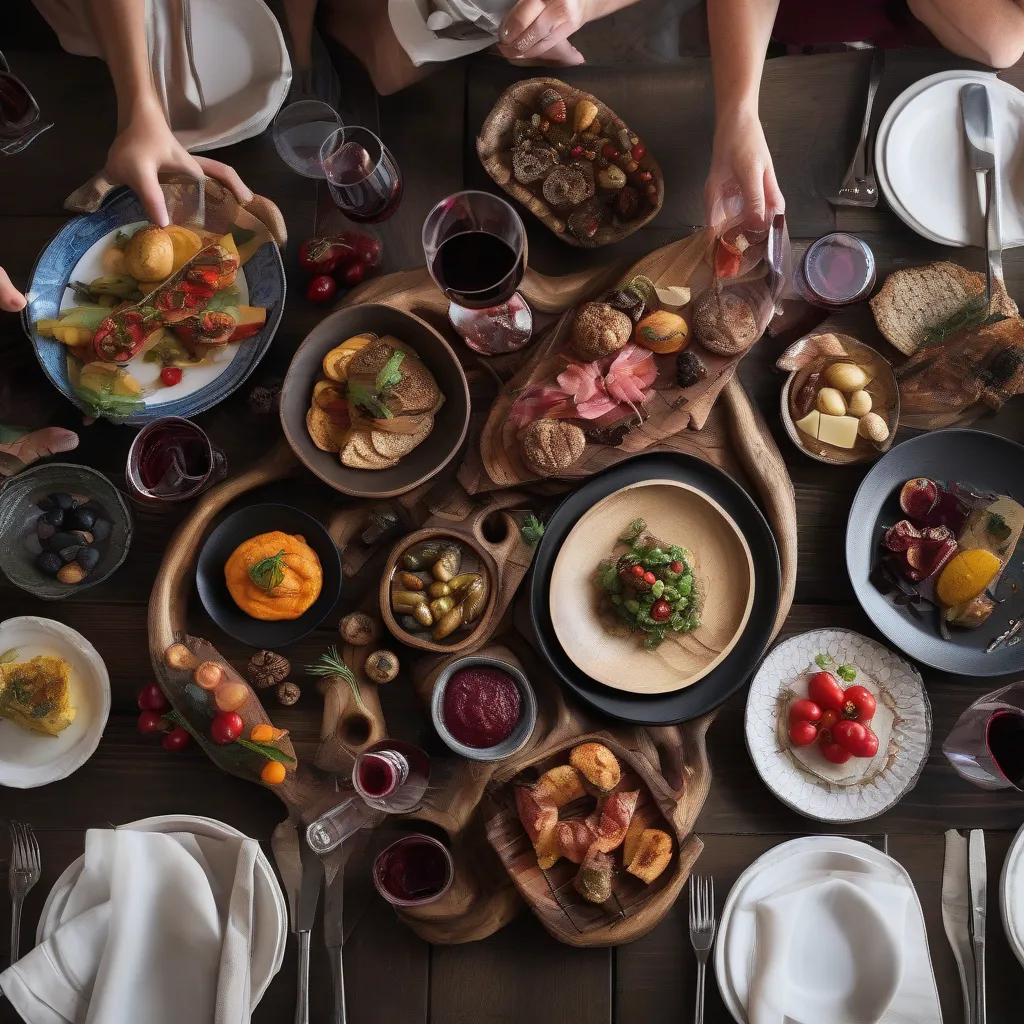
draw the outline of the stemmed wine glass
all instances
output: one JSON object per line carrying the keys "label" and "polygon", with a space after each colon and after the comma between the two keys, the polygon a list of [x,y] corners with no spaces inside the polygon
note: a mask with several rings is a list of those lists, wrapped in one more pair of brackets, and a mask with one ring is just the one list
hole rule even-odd
{"label": "stemmed wine glass", "polygon": [[320,158],[322,145],[326,139],[335,134],[342,125],[341,118],[332,106],[320,100],[305,98],[291,103],[283,107],[276,116],[272,128],[272,136],[278,154],[292,169],[304,176],[312,178],[323,178],[325,174]]}
{"label": "stemmed wine glass", "polygon": [[325,139],[320,151],[320,162],[335,202],[348,219],[356,222],[373,223],[384,221],[396,211],[402,197],[403,183],[398,165],[389,150],[373,132],[360,126],[346,126],[338,129]]}
{"label": "stemmed wine glass", "polygon": [[481,191],[463,191],[443,200],[429,213],[424,223],[422,237],[428,269],[434,281],[450,301],[448,315],[453,326],[469,347],[482,354],[491,355],[516,351],[528,343],[532,335],[532,313],[517,289],[523,278],[526,262],[526,235],[524,225],[515,210],[501,198]]}

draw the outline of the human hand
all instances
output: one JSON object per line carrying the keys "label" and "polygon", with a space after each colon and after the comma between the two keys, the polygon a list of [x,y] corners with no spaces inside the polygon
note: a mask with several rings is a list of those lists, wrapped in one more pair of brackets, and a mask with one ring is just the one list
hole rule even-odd
{"label": "human hand", "polygon": [[785,202],[776,178],[772,160],[760,121],[755,113],[719,118],[716,128],[711,165],[705,187],[704,197],[707,220],[711,225],[716,200],[729,190],[730,183],[735,183],[741,191],[747,216],[753,226],[763,227],[766,219],[766,208],[771,208],[778,212],[784,211]]}
{"label": "human hand", "polygon": [[26,297],[13,286],[6,272],[0,267],[0,309],[9,312],[19,312],[26,304]]}
{"label": "human hand", "polygon": [[506,17],[499,31],[499,51],[507,58],[514,61],[534,60],[539,58],[567,65],[581,64],[585,62],[582,54],[567,39],[592,17],[590,6],[591,0],[519,0]]}
{"label": "human hand", "polygon": [[141,106],[118,134],[109,150],[105,171],[110,181],[115,184],[126,184],[137,193],[151,221],[161,226],[169,224],[165,200],[159,184],[158,173],[184,173],[201,180],[207,176],[223,183],[243,205],[252,200],[253,194],[230,166],[208,158],[192,156],[174,137],[159,106],[155,102]]}

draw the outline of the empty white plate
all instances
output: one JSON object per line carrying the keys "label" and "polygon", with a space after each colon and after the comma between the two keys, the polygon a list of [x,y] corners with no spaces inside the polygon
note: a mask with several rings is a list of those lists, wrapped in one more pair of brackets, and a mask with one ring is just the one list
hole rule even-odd
{"label": "empty white plate", "polygon": [[1018,832],[1005,859],[1000,882],[1000,900],[1004,929],[1008,940],[1017,958],[1024,964],[1024,826]]}
{"label": "empty white plate", "polygon": [[70,677],[71,701],[77,712],[74,722],[57,737],[29,731],[7,720],[0,720],[0,785],[22,789],[35,788],[64,778],[73,773],[93,755],[100,741],[109,715],[111,699],[109,677],[104,662],[96,650],[81,634],[57,621],[33,616],[10,618],[0,624],[0,654],[15,649],[17,661],[27,661],[37,656],[57,656],[69,662],[72,668]]}

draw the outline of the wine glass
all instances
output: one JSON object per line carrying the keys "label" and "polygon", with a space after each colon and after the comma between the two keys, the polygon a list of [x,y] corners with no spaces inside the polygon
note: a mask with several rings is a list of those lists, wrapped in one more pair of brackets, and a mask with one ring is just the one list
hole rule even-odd
{"label": "wine glass", "polygon": [[356,222],[373,223],[384,221],[396,211],[402,196],[403,184],[401,173],[392,154],[374,133],[360,126],[345,126],[337,130],[324,140],[320,153],[320,162],[335,202],[348,219]]}
{"label": "wine glass", "polygon": [[443,200],[429,213],[424,223],[422,237],[428,269],[434,281],[450,301],[448,315],[453,326],[469,347],[485,356],[516,351],[528,343],[532,335],[532,312],[517,291],[526,266],[526,234],[522,221],[514,209],[500,197],[480,191],[463,191]]}
{"label": "wine glass", "polygon": [[342,125],[341,118],[331,105],[317,99],[300,99],[283,107],[276,116],[272,128],[272,137],[278,153],[287,164],[301,175],[312,178],[324,178],[324,170],[320,160],[321,147],[326,139],[334,134]]}

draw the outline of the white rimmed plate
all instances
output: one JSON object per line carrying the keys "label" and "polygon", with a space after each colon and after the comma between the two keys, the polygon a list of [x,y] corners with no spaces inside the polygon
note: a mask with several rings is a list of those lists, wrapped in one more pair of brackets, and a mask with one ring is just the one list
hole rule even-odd
{"label": "white rimmed plate", "polygon": [[[259,1002],[270,982],[280,969],[283,960],[288,930],[288,913],[285,899],[270,863],[262,851],[256,856],[253,906],[251,969],[251,999],[253,1008]],[[188,815],[165,815],[140,820],[119,827],[139,831],[169,833],[188,833],[213,839],[246,838],[243,833],[222,822],[207,817]],[[54,931],[72,888],[82,869],[84,858],[80,856],[61,874],[47,898],[36,930],[36,944],[44,942]]]}
{"label": "white rimmed plate", "polygon": [[1016,835],[1007,854],[1003,867],[1000,884],[1000,904],[1004,930],[1009,943],[1019,961],[1024,965],[1024,825]]}
{"label": "white rimmed plate", "polygon": [[875,170],[880,188],[895,213],[916,232],[940,244],[955,246],[984,245],[984,219],[977,181],[966,164],[959,101],[959,87],[972,81],[989,86],[1000,157],[1004,247],[1024,245],[1024,210],[1014,197],[1024,191],[1024,94],[992,73],[954,70],[931,75],[908,88],[892,103],[880,123],[875,142]]}
{"label": "white rimmed plate", "polygon": [[70,680],[71,700],[77,711],[74,722],[56,738],[26,730],[8,721],[0,720],[0,785],[22,789],[35,788],[67,777],[84,764],[94,753],[102,736],[109,715],[111,699],[109,678],[105,664],[96,650],[81,634],[57,621],[33,616],[21,616],[0,623],[0,652],[17,649],[17,661],[26,661],[37,656],[58,656],[69,662],[72,668]]}
{"label": "white rimmed plate", "polygon": [[[919,672],[907,661],[871,639],[847,630],[828,629],[811,631],[778,644],[763,661],[751,685],[745,710],[745,735],[748,751],[761,778],[781,801],[804,816],[828,822],[862,821],[879,815],[897,803],[915,785],[927,759],[931,736],[931,708]],[[808,671],[818,653],[830,655],[837,664],[852,664],[891,697],[894,715],[888,754],[882,748],[867,773],[868,781],[849,786],[827,782],[803,768],[780,741],[778,727],[779,695]]]}

